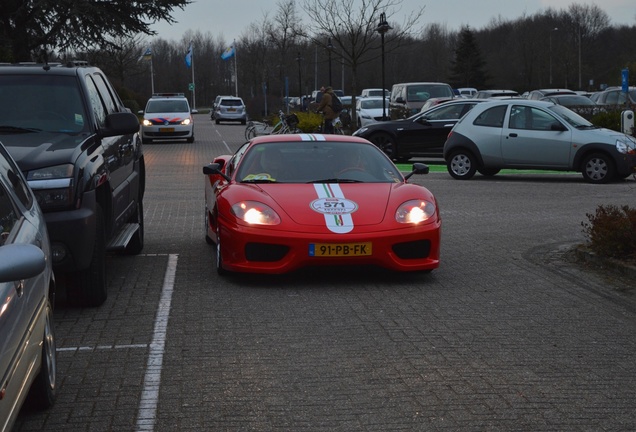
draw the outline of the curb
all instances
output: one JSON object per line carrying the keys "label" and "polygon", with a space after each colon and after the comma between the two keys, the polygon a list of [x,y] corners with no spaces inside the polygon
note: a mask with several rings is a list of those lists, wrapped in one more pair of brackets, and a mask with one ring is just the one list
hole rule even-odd
{"label": "curb", "polygon": [[607,269],[620,274],[636,279],[636,265],[614,258],[599,256],[584,245],[577,245],[574,249],[575,254],[578,259],[591,263],[601,268]]}

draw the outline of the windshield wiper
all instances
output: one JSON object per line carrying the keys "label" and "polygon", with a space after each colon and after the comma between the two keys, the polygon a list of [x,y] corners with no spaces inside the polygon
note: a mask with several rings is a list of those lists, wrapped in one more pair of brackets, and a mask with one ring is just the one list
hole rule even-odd
{"label": "windshield wiper", "polygon": [[32,128],[25,128],[9,125],[0,125],[0,131],[5,132],[23,133],[36,132],[40,132],[41,130],[42,129]]}
{"label": "windshield wiper", "polygon": [[328,178],[330,179],[325,179],[309,181],[306,183],[360,183],[363,181],[351,179],[335,178]]}

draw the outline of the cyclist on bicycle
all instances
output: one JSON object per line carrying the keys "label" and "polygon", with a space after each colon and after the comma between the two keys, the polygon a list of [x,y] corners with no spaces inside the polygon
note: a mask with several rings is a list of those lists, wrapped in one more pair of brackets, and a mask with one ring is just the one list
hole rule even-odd
{"label": "cyclist on bicycle", "polygon": [[333,121],[338,117],[338,113],[335,112],[332,107],[332,99],[333,91],[330,86],[326,87],[322,86],[320,90],[323,94],[320,104],[317,109],[317,112],[322,112],[324,119],[324,126],[323,133],[328,134],[333,134],[334,132]]}

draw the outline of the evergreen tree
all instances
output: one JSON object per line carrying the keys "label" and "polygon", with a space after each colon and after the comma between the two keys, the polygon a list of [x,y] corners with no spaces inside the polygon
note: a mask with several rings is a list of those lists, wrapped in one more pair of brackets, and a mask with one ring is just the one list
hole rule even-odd
{"label": "evergreen tree", "polygon": [[459,33],[457,46],[455,52],[455,58],[451,63],[451,68],[449,82],[454,88],[463,87],[472,87],[480,89],[486,88],[488,79],[485,69],[485,63],[481,56],[481,52],[472,32],[468,26],[463,26]]}

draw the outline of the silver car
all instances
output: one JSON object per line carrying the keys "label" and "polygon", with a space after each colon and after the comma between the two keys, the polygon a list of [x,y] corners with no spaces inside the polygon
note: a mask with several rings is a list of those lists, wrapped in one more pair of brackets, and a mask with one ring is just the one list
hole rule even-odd
{"label": "silver car", "polygon": [[598,127],[564,106],[549,102],[517,99],[482,102],[474,108],[453,127],[444,145],[443,153],[449,174],[456,179],[471,179],[477,171],[486,176],[496,175],[502,168],[523,169],[538,169],[581,172],[586,181],[592,183],[604,183],[636,174],[636,138],[615,131]]}
{"label": "silver car", "polygon": [[214,119],[216,124],[218,124],[222,121],[237,121],[244,125],[246,124],[247,118],[247,114],[246,107],[242,99],[239,97],[226,96],[228,97],[222,97],[219,102],[214,111]]}
{"label": "silver car", "polygon": [[46,408],[53,404],[56,388],[56,349],[53,324],[54,284],[49,240],[43,215],[22,174],[1,143],[0,145],[0,300],[0,403],[0,431],[10,430],[22,406],[27,399],[37,408]]}

